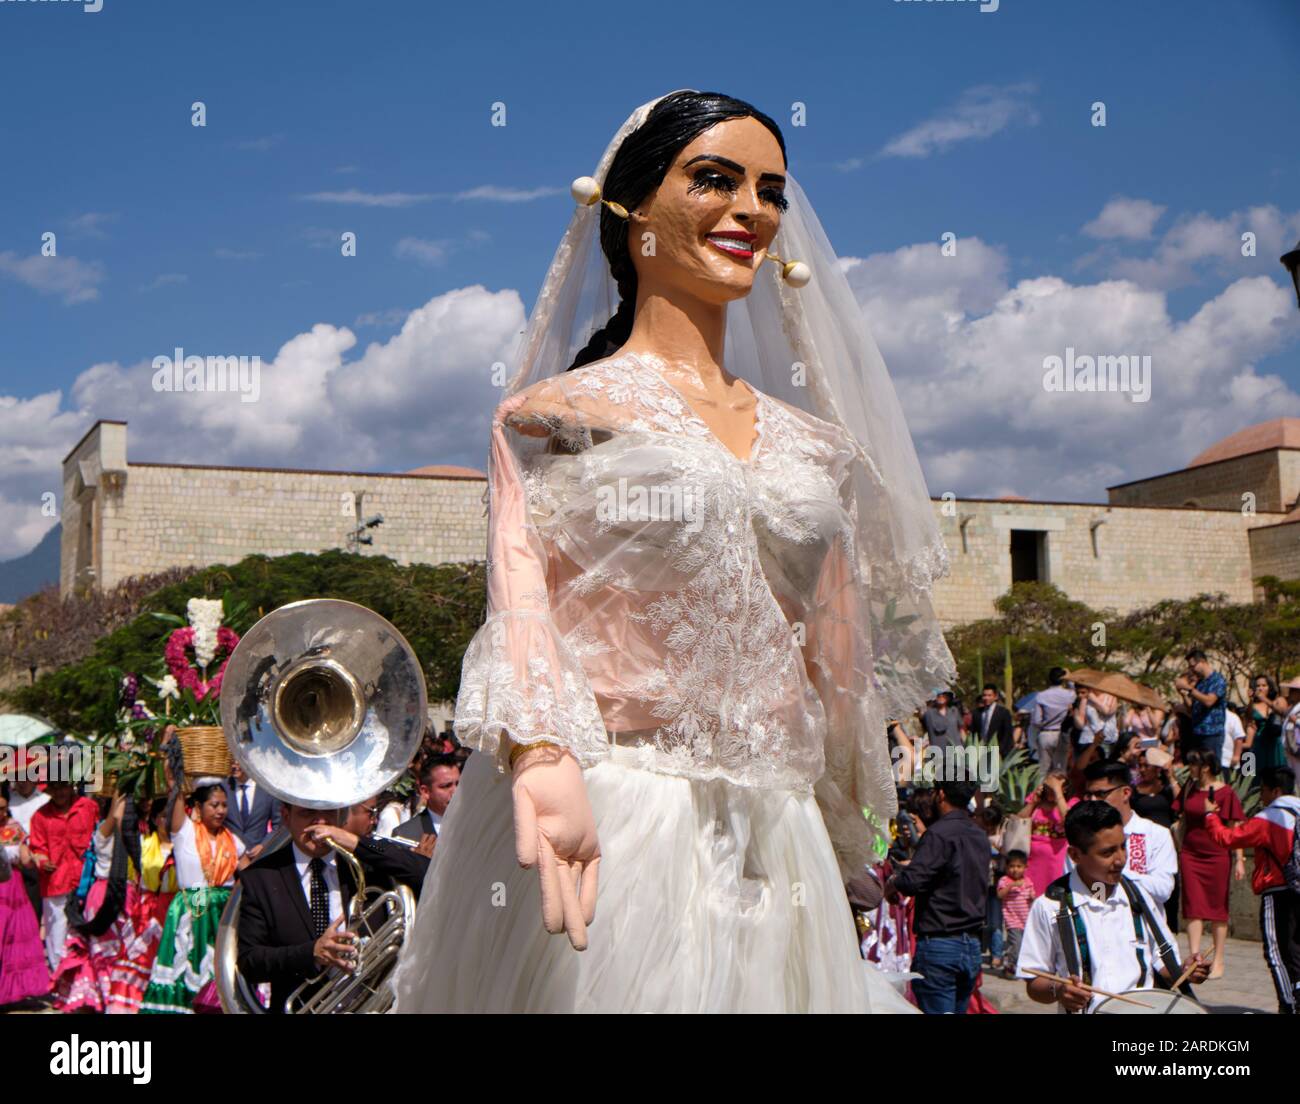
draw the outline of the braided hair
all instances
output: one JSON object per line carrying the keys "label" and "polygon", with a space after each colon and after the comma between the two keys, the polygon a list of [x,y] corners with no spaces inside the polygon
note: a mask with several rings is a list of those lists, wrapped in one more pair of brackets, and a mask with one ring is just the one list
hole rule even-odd
{"label": "braided hair", "polygon": [[[611,162],[602,189],[602,197],[632,211],[660,185],[677,154],[703,132],[726,119],[752,117],[774,134],[785,161],[786,151],[783,135],[775,121],[748,103],[720,93],[683,91],[664,97],[652,108],[642,125],[624,139]],[[628,248],[629,220],[616,216],[603,203],[600,207],[600,243],[621,297],[618,309],[605,325],[598,329],[569,366],[569,371],[611,355],[626,343],[633,327],[638,278]]]}

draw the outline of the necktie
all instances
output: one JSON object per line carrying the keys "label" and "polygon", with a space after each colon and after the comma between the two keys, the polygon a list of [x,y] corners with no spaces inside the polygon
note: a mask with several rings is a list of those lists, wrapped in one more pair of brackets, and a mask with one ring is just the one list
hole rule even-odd
{"label": "necktie", "polygon": [[247,792],[247,783],[240,783],[239,807],[241,816],[241,822],[247,824],[249,817],[249,810]]}
{"label": "necktie", "polygon": [[325,864],[323,858],[312,858],[310,865],[311,879],[310,908],[315,939],[319,938],[329,927],[328,891],[324,877]]}
{"label": "necktie", "polygon": [[983,717],[982,734],[987,739],[993,708],[990,707],[985,710]]}

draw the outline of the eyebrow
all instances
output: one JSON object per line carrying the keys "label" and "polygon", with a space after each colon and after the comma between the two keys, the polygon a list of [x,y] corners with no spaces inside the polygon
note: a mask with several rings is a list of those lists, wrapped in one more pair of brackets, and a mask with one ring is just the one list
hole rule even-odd
{"label": "eyebrow", "polygon": [[[712,161],[745,176],[746,170],[744,166],[730,159],[718,155],[702,154],[693,158],[684,164],[683,168],[687,167],[700,161]],[[784,175],[773,173],[764,173],[759,176],[759,181],[774,181],[784,185],[787,180]]]}

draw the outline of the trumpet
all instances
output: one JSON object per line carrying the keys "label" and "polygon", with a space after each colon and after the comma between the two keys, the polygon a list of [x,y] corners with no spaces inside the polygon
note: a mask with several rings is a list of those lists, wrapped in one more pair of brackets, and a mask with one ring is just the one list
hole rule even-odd
{"label": "trumpet", "polygon": [[[287,803],[312,809],[332,809],[353,805],[387,788],[404,770],[420,744],[427,720],[427,692],[422,670],[412,648],[392,624],[366,607],[336,599],[314,599],[287,604],[266,615],[242,638],[229,659],[221,691],[222,727],[233,758],[257,784]],[[388,981],[415,915],[415,896],[404,886],[385,891],[367,886],[362,865],[348,849],[327,840],[352,873],[355,884],[347,925],[357,940],[357,959],[352,970],[330,969],[303,982],[287,999],[285,1011],[292,1014],[386,1012],[393,999]],[[264,1013],[255,990],[238,970],[238,929],[241,889],[237,886],[221,917],[215,951],[216,985],[225,1013]],[[289,841],[284,829],[267,841],[267,853]]]}

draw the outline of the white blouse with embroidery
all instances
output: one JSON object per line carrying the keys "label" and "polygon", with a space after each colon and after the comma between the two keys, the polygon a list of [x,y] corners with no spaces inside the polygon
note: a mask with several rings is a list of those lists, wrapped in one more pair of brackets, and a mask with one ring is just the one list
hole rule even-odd
{"label": "white blouse with embroidery", "polygon": [[837,852],[849,870],[871,856],[871,842],[861,808],[893,790],[880,710],[865,708],[874,686],[869,635],[855,547],[856,518],[849,477],[855,447],[844,430],[757,390],[757,433],[748,458],[737,457],[696,413],[654,359],[625,353],[542,381],[502,402],[494,414],[489,465],[488,611],[464,658],[454,729],[462,742],[506,762],[507,737],[521,745],[545,739],[566,747],[586,766],[605,758],[613,740],[636,748],[643,766],[661,773],[818,793]]}

